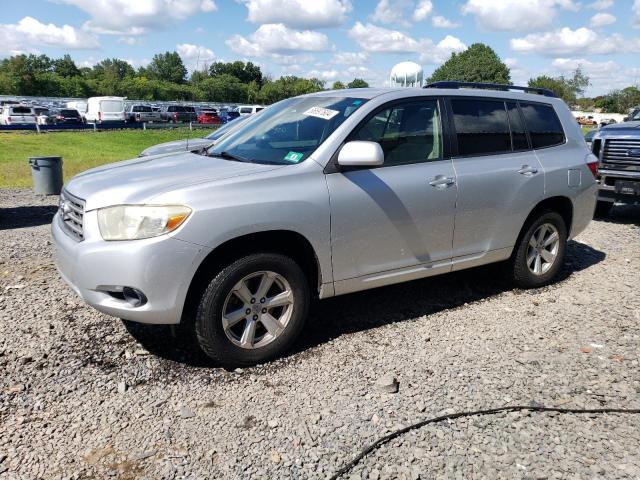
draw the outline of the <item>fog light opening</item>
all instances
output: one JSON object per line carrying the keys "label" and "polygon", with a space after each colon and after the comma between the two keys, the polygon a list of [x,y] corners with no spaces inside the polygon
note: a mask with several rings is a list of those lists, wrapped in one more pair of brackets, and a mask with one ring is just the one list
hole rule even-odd
{"label": "fog light opening", "polygon": [[147,299],[145,295],[139,290],[131,287],[123,287],[122,292],[124,299],[134,307],[138,307],[142,306],[147,303]]}

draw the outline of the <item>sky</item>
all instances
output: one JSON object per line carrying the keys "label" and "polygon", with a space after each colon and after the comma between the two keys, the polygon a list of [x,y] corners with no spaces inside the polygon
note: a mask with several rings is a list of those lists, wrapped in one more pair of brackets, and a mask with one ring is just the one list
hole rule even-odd
{"label": "sky", "polygon": [[147,64],[157,52],[177,51],[190,71],[201,69],[214,61],[246,60],[260,65],[264,73],[276,78],[282,75],[314,76],[331,83],[337,80],[347,82],[356,77],[365,79],[373,86],[387,86],[391,67],[401,61],[412,61],[422,65],[427,76],[454,52],[463,50],[472,43],[482,42],[492,47],[511,69],[512,82],[524,85],[530,77],[541,75],[570,75],[579,64],[592,80],[586,94],[593,96],[640,83],[640,0],[213,0],[0,0],[0,58],[19,53],[42,53],[55,57],[69,53],[80,66],[90,66],[103,59],[115,57],[127,60],[135,67]]}

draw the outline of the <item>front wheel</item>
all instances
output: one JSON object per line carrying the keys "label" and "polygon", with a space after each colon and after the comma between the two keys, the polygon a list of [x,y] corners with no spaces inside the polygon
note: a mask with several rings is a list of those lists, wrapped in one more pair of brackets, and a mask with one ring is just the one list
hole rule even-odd
{"label": "front wheel", "polygon": [[200,299],[196,315],[195,330],[199,345],[206,354],[219,364],[228,368],[251,365],[264,362],[280,356],[291,347],[302,330],[306,319],[310,297],[308,281],[300,266],[289,257],[275,253],[259,253],[246,256],[235,261],[219,272],[211,281]]}
{"label": "front wheel", "polygon": [[567,229],[563,217],[556,212],[549,211],[543,213],[525,226],[524,234],[520,238],[511,261],[511,271],[514,283],[521,288],[536,288],[549,284],[557,274],[562,265],[566,249],[567,235]]}

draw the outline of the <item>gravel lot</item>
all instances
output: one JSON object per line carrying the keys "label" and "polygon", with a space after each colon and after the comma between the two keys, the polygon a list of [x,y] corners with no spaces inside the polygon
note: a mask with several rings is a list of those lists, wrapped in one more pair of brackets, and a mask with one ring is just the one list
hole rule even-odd
{"label": "gravel lot", "polygon": [[[0,479],[60,478],[189,479],[216,478],[326,478],[356,455],[360,449],[394,429],[446,412],[531,403],[578,408],[640,408],[640,207],[616,207],[609,221],[596,221],[569,247],[561,281],[551,287],[530,291],[515,290],[501,280],[494,266],[318,302],[303,341],[291,356],[267,365],[231,372],[212,367],[201,356],[161,342],[151,354],[131,338],[121,323],[86,306],[60,281],[53,264],[48,225],[58,199],[36,197],[25,190],[1,190],[0,199]],[[412,431],[367,456],[345,478],[629,478],[640,479],[640,415],[574,415],[513,413],[460,419]],[[398,393],[384,393],[376,383],[387,374],[398,379]]]}

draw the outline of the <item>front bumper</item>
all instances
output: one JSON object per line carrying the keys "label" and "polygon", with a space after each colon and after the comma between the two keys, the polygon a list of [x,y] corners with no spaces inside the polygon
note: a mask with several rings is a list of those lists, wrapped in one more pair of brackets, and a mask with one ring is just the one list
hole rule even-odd
{"label": "front bumper", "polygon": [[[166,235],[142,240],[108,242],[101,239],[97,230],[97,216],[95,211],[85,213],[85,240],[78,242],[64,231],[58,213],[52,221],[52,235],[57,252],[56,263],[61,276],[86,303],[103,313],[131,321],[154,324],[176,324],[180,322],[187,291],[197,268],[210,250]],[[136,307],[126,300],[112,294],[123,287],[132,287],[145,294],[147,301],[144,305]]]}
{"label": "front bumper", "polygon": [[[608,170],[603,169],[599,170],[600,180],[598,195],[598,200],[606,202],[617,202],[631,204],[635,204],[640,203],[640,172]],[[624,182],[624,187],[622,190],[619,182]]]}

